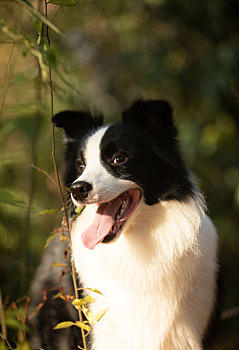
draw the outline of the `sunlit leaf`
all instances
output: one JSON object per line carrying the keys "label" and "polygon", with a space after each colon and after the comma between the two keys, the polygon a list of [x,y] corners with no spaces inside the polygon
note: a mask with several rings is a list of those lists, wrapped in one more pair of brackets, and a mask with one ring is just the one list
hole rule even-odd
{"label": "sunlit leaf", "polygon": [[83,322],[77,321],[75,324],[77,327],[82,328],[88,332],[90,332],[91,329],[89,325]]}
{"label": "sunlit leaf", "polygon": [[108,312],[109,308],[107,308],[102,310],[101,310],[96,313],[95,318],[95,319],[98,323],[104,315]]}
{"label": "sunlit leaf", "polygon": [[84,299],[86,302],[87,303],[94,303],[96,299],[91,297],[92,296],[88,295],[84,297]]}
{"label": "sunlit leaf", "polygon": [[63,293],[59,292],[55,294],[52,298],[54,300],[60,298],[62,294]]}
{"label": "sunlit leaf", "polygon": [[85,298],[77,299],[73,300],[72,305],[73,303],[73,307],[74,305],[76,309],[81,309],[81,307],[91,303],[94,303],[95,301],[95,299],[88,295],[89,296],[83,297]]}
{"label": "sunlit leaf", "polygon": [[68,239],[68,237],[64,234],[60,234],[60,241],[62,242],[66,242]]}
{"label": "sunlit leaf", "polygon": [[98,289],[92,288],[86,288],[86,289],[98,294],[103,295]]}
{"label": "sunlit leaf", "polygon": [[58,323],[53,329],[59,329],[68,328],[73,326],[76,325],[74,322],[69,321],[65,321],[65,322]]}
{"label": "sunlit leaf", "polygon": [[49,210],[40,211],[42,212],[38,213],[39,216],[44,215],[54,215],[55,214],[60,210],[56,209],[47,209]]}
{"label": "sunlit leaf", "polygon": [[46,249],[55,237],[57,235],[55,234],[51,234],[48,238],[45,244],[43,249]]}
{"label": "sunlit leaf", "polygon": [[82,310],[83,313],[88,321],[90,325],[93,325],[94,321],[94,317],[93,313],[89,311],[86,307],[83,306],[81,310]]}

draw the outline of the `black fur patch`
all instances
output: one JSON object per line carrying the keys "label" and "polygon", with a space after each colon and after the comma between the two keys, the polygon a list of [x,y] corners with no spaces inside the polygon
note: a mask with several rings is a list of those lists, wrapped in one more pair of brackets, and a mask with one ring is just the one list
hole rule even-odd
{"label": "black fur patch", "polygon": [[[122,122],[112,125],[108,128],[103,136],[100,147],[101,153],[102,163],[110,173],[119,178],[130,180],[138,184],[143,190],[145,202],[150,205],[157,203],[160,200],[168,200],[172,199],[183,200],[193,192],[193,186],[189,179],[189,175],[180,154],[176,137],[178,133],[173,121],[172,110],[168,103],[164,101],[138,101],[129,109],[123,113]],[[112,166],[110,161],[114,155],[122,155],[128,158],[126,163]]]}
{"label": "black fur patch", "polygon": [[85,138],[91,133],[99,128],[103,123],[103,116],[99,113],[94,116],[87,112],[75,111],[63,111],[53,116],[52,121],[55,126],[63,129],[67,138],[66,148],[64,155],[64,167],[63,171],[64,183],[68,188],[77,177],[76,160],[80,150]]}

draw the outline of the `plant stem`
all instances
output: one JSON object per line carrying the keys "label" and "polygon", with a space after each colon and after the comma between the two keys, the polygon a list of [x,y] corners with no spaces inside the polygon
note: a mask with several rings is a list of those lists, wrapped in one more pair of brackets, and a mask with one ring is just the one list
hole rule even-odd
{"label": "plant stem", "polygon": [[2,299],[1,288],[0,290],[0,321],[2,333],[2,336],[3,340],[7,340],[7,329],[5,324],[5,320],[3,306]]}
{"label": "plant stem", "polygon": [[[51,151],[54,168],[56,178],[59,190],[60,196],[64,210],[64,213],[67,225],[69,240],[69,246],[71,255],[72,271],[72,277],[75,297],[78,299],[79,295],[78,294],[77,282],[76,277],[76,273],[74,261],[72,257],[73,256],[72,251],[72,244],[70,226],[67,209],[64,198],[61,184],[58,170],[56,162],[55,143],[55,129],[53,123],[52,125],[52,140]],[[53,91],[52,74],[52,70],[50,64],[49,67],[49,84],[51,100],[51,118],[53,117],[54,113],[54,96]],[[81,328],[81,331],[84,349],[87,350],[86,339],[85,334],[83,328]],[[48,44],[49,49],[51,45],[51,43],[49,33],[49,28],[47,24],[46,29],[46,36]],[[47,6],[48,4],[46,0],[44,0],[45,2],[45,18],[48,19]],[[83,320],[81,310],[78,310],[78,313],[80,322],[84,321]]]}
{"label": "plant stem", "polygon": [[[34,198],[36,182],[36,173],[34,167],[31,167],[30,174],[29,184],[28,204],[25,222],[25,228],[22,235],[22,243],[23,241],[21,252],[21,261],[23,261],[22,270],[21,288],[22,294],[26,289],[27,283],[28,269],[28,265],[27,258],[29,238],[31,225],[31,214],[32,206]],[[36,83],[36,93],[35,97],[36,105],[37,106],[33,121],[33,132],[31,144],[31,163],[35,165],[37,163],[38,153],[37,155],[39,137],[41,122],[41,117],[40,106],[42,102],[41,88],[39,82],[41,76],[41,72],[38,61],[37,59],[36,62],[38,65],[38,77]]]}

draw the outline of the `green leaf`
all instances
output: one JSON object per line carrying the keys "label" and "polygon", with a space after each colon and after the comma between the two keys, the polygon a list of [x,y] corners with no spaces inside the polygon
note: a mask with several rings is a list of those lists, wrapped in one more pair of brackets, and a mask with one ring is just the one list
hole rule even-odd
{"label": "green leaf", "polygon": [[76,325],[74,322],[69,321],[65,321],[65,322],[58,323],[53,329],[59,329],[68,328],[73,326]]}
{"label": "green leaf", "polygon": [[0,162],[1,166],[5,166],[11,164],[15,164],[22,161],[23,157],[23,156],[22,152],[13,152],[11,153],[7,153],[0,155]]}
{"label": "green leaf", "polygon": [[84,1],[80,0],[49,0],[49,2],[55,5],[62,6],[74,6],[78,5]]}
{"label": "green leaf", "polygon": [[7,137],[11,134],[16,127],[16,120],[9,120],[5,122],[3,123],[5,124],[1,124],[0,131],[0,142],[1,142],[5,141]]}
{"label": "green leaf", "polygon": [[29,331],[29,329],[26,324],[20,323],[17,319],[13,318],[7,318],[5,322],[6,326],[11,327],[9,328],[25,331]]}
{"label": "green leaf", "polygon": [[57,213],[58,212],[60,211],[57,209],[47,209],[49,210],[40,211],[42,212],[38,213],[39,216],[44,215],[48,215],[46,214],[50,215],[53,215]]}
{"label": "green leaf", "polygon": [[6,190],[1,190],[0,188],[0,203],[12,205],[13,206],[21,207],[25,204],[21,201],[16,199],[15,195],[12,193]]}
{"label": "green leaf", "polygon": [[55,32],[60,35],[62,35],[61,31],[50,21],[38,11],[31,5],[32,4],[23,0],[13,0],[16,2],[22,5],[28,9],[29,11],[30,12],[38,18],[46,25],[50,28]]}
{"label": "green leaf", "polygon": [[42,20],[38,19],[37,18],[34,24],[35,27],[38,33],[37,44],[38,45],[40,45],[42,36]]}
{"label": "green leaf", "polygon": [[55,238],[56,234],[51,234],[48,238],[45,244],[43,249],[46,249],[54,238]]}
{"label": "green leaf", "polygon": [[53,296],[52,299],[54,300],[59,298],[59,296],[60,298],[62,294],[63,293],[59,292]]}
{"label": "green leaf", "polygon": [[96,313],[95,318],[95,319],[98,323],[104,315],[108,312],[109,308],[107,308],[102,310],[101,310]]}
{"label": "green leaf", "polygon": [[55,53],[52,49],[48,48],[48,49],[45,54],[45,58],[47,63],[48,63],[48,65],[55,68],[57,64],[57,57]]}

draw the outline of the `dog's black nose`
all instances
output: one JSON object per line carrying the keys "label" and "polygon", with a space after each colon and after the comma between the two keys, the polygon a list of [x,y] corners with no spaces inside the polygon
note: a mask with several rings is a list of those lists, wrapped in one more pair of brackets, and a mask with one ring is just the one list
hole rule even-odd
{"label": "dog's black nose", "polygon": [[79,181],[74,183],[70,186],[70,190],[75,200],[82,201],[88,196],[88,194],[92,189],[92,185],[87,182],[83,181]]}

